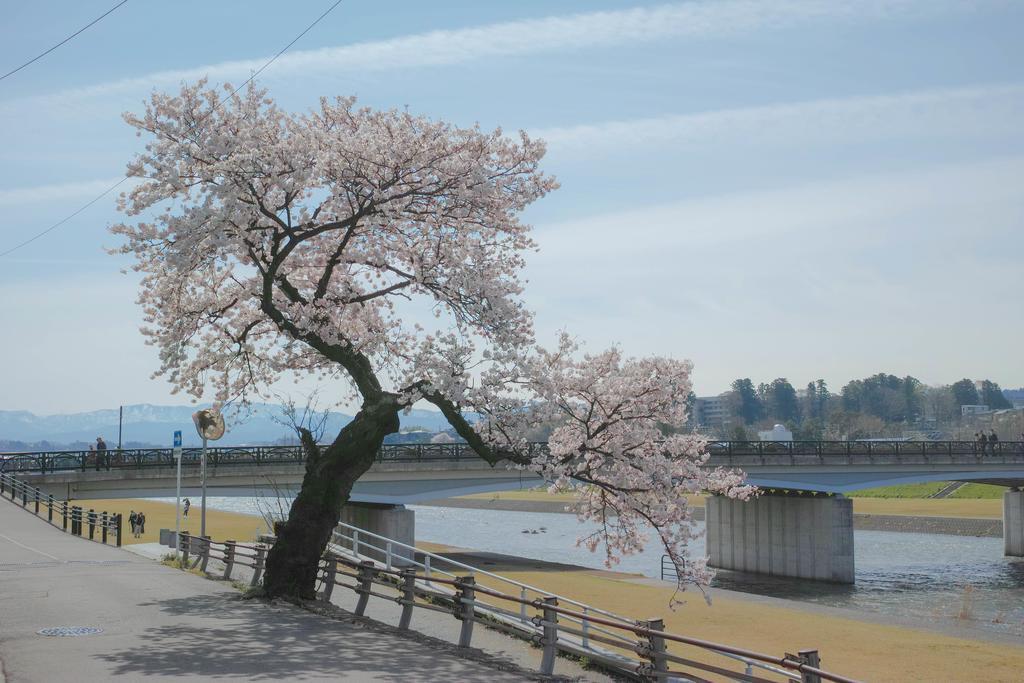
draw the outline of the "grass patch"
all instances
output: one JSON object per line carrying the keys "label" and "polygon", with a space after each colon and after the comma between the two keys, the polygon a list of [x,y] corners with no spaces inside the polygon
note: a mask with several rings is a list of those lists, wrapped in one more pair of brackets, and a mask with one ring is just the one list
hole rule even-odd
{"label": "grass patch", "polygon": [[176,557],[174,553],[167,553],[161,559],[161,563],[172,568],[182,570],[206,578],[206,575],[197,566],[194,568],[182,562],[182,557]]}
{"label": "grass patch", "polygon": [[950,482],[926,482],[922,483],[899,485],[866,489],[850,492],[849,497],[880,498],[928,498],[944,488]]}
{"label": "grass patch", "polygon": [[[936,493],[946,486],[950,482],[926,482],[922,483],[890,486],[867,489],[852,492],[847,496],[862,498],[915,499],[925,499]],[[975,483],[967,483],[952,493],[948,498],[977,500],[982,499],[1002,499],[1004,493],[1007,489],[1003,486]]]}
{"label": "grass patch", "polygon": [[1008,490],[1007,487],[988,484],[972,483],[968,483],[955,491],[949,496],[950,498],[973,499],[1002,499],[1004,492]]}

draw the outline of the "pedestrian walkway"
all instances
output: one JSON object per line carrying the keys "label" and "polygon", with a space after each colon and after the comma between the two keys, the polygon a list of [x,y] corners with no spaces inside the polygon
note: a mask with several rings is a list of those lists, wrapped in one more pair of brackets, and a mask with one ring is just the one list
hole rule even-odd
{"label": "pedestrian walkway", "polygon": [[[0,501],[0,671],[10,683],[74,680],[91,681],[112,680],[127,681],[171,677],[178,681],[243,680],[472,681],[495,683],[545,679],[506,658],[472,651],[465,655],[448,642],[416,634],[403,635],[384,625],[378,627],[356,619],[330,619],[290,605],[244,600],[235,588],[155,563],[134,553],[69,536],[7,501]],[[36,632],[51,627],[93,627],[102,633],[73,637],[42,636]]]}

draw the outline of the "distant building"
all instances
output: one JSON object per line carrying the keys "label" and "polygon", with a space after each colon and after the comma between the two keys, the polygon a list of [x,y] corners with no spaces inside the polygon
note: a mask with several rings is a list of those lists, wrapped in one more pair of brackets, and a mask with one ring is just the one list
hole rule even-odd
{"label": "distant building", "polygon": [[760,441],[784,442],[793,441],[793,433],[784,426],[785,425],[777,424],[770,430],[760,431],[758,433]]}
{"label": "distant building", "polygon": [[706,397],[698,397],[694,405],[693,413],[697,425],[703,428],[719,428],[730,424],[732,417],[728,394],[718,396]]}
{"label": "distant building", "polygon": [[962,417],[981,415],[992,412],[988,405],[961,405],[961,409]]}
{"label": "distant building", "polygon": [[1024,409],[1024,388],[1018,389],[1004,389],[1002,392],[1005,398],[1010,402],[1014,409]]}

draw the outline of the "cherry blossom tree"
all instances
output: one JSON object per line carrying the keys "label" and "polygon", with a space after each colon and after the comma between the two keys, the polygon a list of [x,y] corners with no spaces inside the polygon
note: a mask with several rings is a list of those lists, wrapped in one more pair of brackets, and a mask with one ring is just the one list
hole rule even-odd
{"label": "cherry blossom tree", "polygon": [[[479,456],[491,464],[526,468],[539,474],[555,488],[580,492],[579,517],[596,524],[597,531],[581,540],[593,549],[602,546],[610,563],[641,548],[652,531],[666,547],[684,582],[706,583],[710,576],[702,562],[683,556],[692,532],[684,493],[706,490],[743,498],[751,493],[739,474],[705,469],[702,440],[673,432],[685,423],[685,400],[690,390],[690,364],[663,358],[625,359],[617,349],[585,357],[567,336],[551,352],[535,347],[531,314],[521,299],[524,254],[536,248],[518,214],[557,185],[538,169],[545,145],[521,132],[516,139],[399,112],[357,108],[353,99],[322,100],[317,109],[302,115],[286,113],[256,87],[223,98],[202,81],[175,94],[153,94],[142,115],[125,114],[127,122],[149,138],[145,150],[128,167],[141,182],[121,198],[121,208],[132,220],[111,227],[143,276],[139,299],[147,324],[143,332],[160,351],[160,370],[175,390],[228,402],[266,396],[267,388],[289,373],[343,381],[360,410],[329,444],[319,444],[306,429],[299,432],[307,462],[303,483],[267,561],[264,589],[269,596],[313,598],[318,561],[356,481],[368,470],[385,436],[399,429],[399,414],[421,399],[435,404]],[[541,423],[554,427],[547,450],[532,448],[526,436]],[[473,424],[464,416],[471,411],[484,417]]]}

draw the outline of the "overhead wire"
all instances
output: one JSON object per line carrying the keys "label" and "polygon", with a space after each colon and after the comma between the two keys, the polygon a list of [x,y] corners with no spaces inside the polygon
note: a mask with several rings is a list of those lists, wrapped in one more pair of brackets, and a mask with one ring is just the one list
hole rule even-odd
{"label": "overhead wire", "polygon": [[[192,128],[196,129],[212,115],[221,104],[232,97],[249,84],[335,9],[344,0],[336,0],[334,3],[293,39],[253,73],[227,96],[217,101],[206,114],[197,121]],[[130,179],[130,176],[125,176],[85,204],[64,218],[20,243],[0,253],[0,259],[28,245],[63,225],[81,213]]]}
{"label": "overhead wire", "polygon": [[71,40],[128,2],[128,0],[123,0],[85,26],[43,52],[12,70],[0,76],[1,81],[16,73],[47,55]]}

